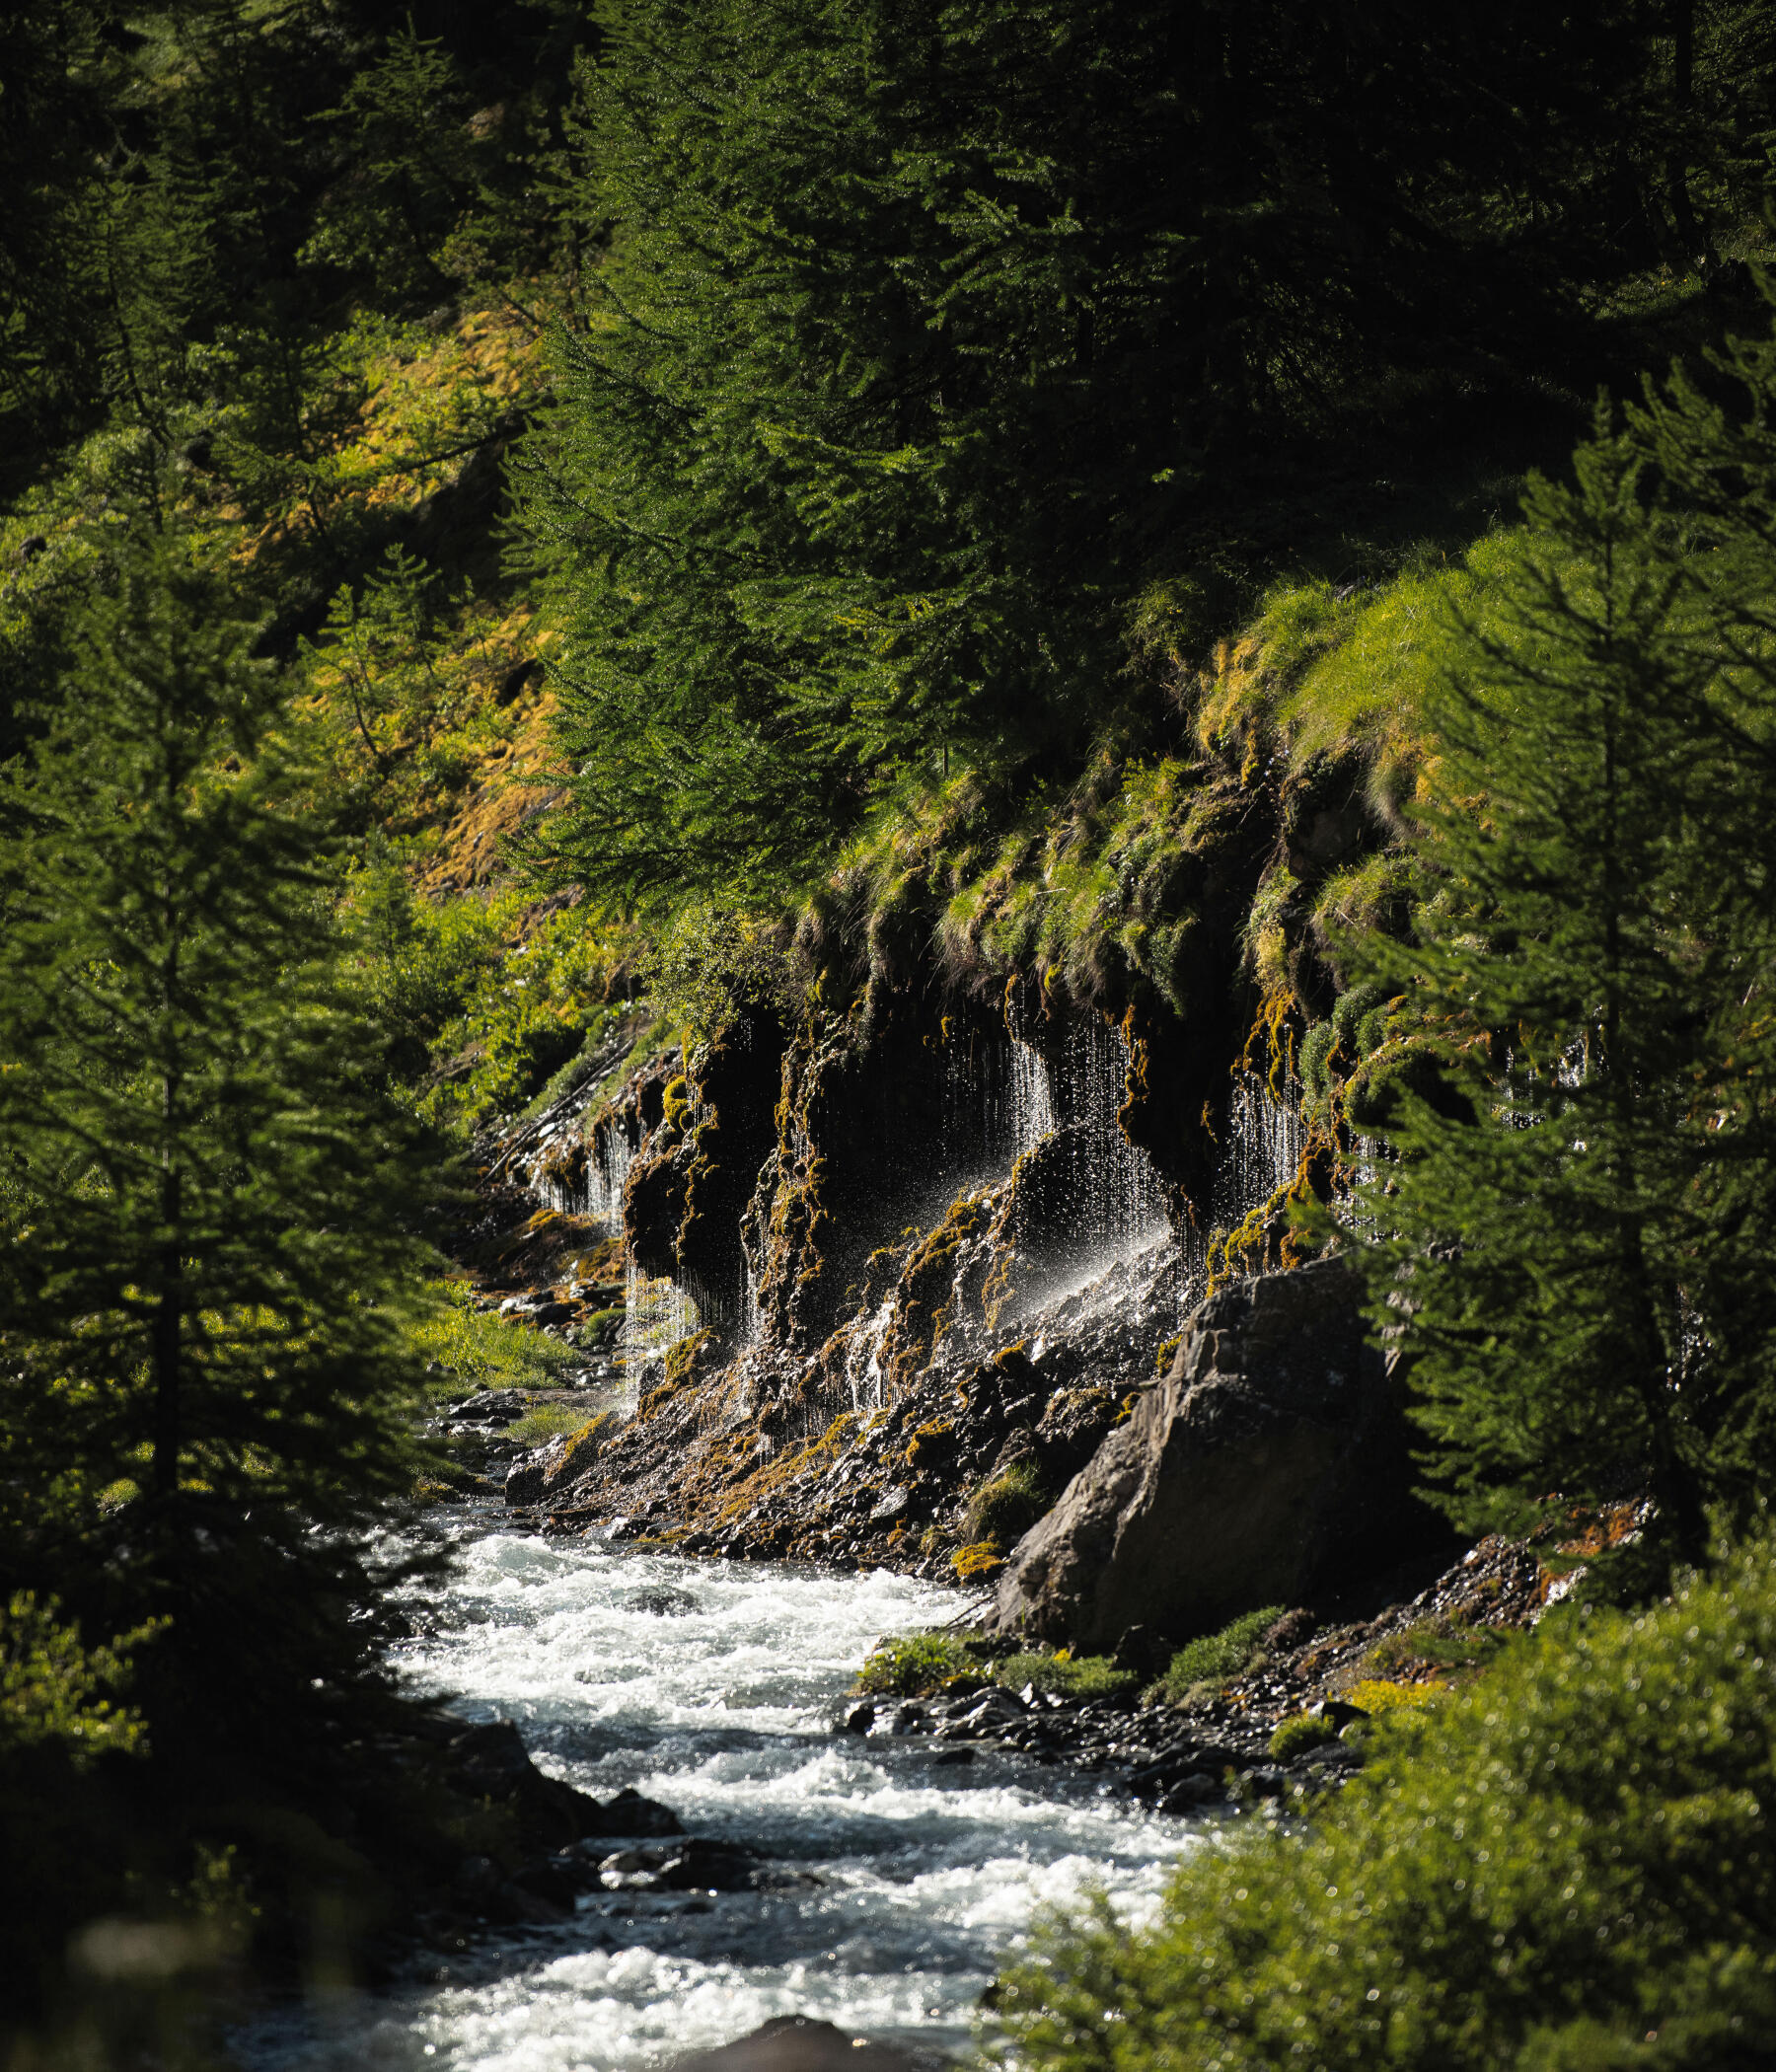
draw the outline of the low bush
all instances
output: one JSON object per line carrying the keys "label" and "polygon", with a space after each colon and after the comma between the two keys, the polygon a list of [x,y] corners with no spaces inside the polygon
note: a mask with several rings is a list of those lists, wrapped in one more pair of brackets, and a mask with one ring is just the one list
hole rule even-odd
{"label": "low bush", "polygon": [[1154,1688],[1155,1694],[1170,1702],[1182,1702],[1196,1685],[1224,1683],[1235,1679],[1257,1656],[1264,1635],[1284,1614],[1284,1606],[1267,1606],[1239,1616],[1214,1635],[1199,1636],[1177,1650]]}
{"label": "low bush", "polygon": [[855,1687],[860,1693],[909,1697],[935,1694],[950,1677],[967,1674],[979,1679],[981,1665],[958,1635],[945,1631],[926,1631],[891,1637],[879,1643],[860,1669]]}
{"label": "low bush", "polygon": [[1289,1763],[1313,1748],[1329,1743],[1338,1739],[1338,1729],[1333,1721],[1323,1716],[1300,1714],[1283,1720],[1270,1736],[1269,1752],[1274,1761]]}
{"label": "low bush", "polygon": [[1036,1690],[1077,1700],[1121,1694],[1131,1689],[1138,1679],[1132,1672],[1119,1667],[1108,1657],[1073,1658],[1066,1654],[1021,1653],[1008,1657],[994,1666],[994,1681],[1013,1691],[1032,1685]]}
{"label": "low bush", "polygon": [[1346,1687],[1341,1694],[1347,1701],[1370,1716],[1381,1716],[1397,1712],[1422,1710],[1446,1692],[1449,1686],[1438,1681],[1410,1682],[1369,1678]]}
{"label": "low bush", "polygon": [[[589,1423],[583,1402],[535,1404],[513,1424],[505,1429],[504,1436],[508,1441],[528,1448],[535,1448],[558,1438],[585,1433]],[[602,1423],[600,1418],[589,1420],[592,1425]]]}
{"label": "low bush", "polygon": [[1034,2072],[1253,2072],[1264,2066],[1306,2072],[1384,2065],[1399,2072],[1611,2072],[1623,2066],[1718,2072],[1761,2060],[1776,2026],[1776,1843],[1770,1751],[1776,1731],[1776,1581],[1765,1544],[1649,1613],[1571,1607],[1551,1615],[1534,1643],[1510,1650],[1484,1679],[1425,1710],[1370,1728],[1371,1765],[1319,1813],[1306,1835],[1255,1824],[1226,1846],[1194,1854],[1175,1877],[1156,1925],[1133,1934],[1109,1914],[1051,1926],[998,1994],[1019,2063]]}

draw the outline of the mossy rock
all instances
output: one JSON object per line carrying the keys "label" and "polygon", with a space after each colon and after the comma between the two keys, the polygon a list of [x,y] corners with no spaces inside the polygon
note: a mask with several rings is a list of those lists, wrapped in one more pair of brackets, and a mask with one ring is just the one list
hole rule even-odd
{"label": "mossy rock", "polygon": [[934,1466],[953,1457],[960,1443],[951,1420],[937,1420],[919,1426],[906,1446],[904,1457],[908,1465],[924,1468]]}

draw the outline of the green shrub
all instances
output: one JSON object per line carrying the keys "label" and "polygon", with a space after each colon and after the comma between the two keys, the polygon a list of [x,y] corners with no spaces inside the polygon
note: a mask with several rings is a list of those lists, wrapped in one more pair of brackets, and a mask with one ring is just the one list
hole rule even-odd
{"label": "green shrub", "polygon": [[1270,1737],[1269,1754],[1278,1763],[1288,1763],[1315,1747],[1324,1745],[1338,1739],[1338,1728],[1328,1717],[1300,1714],[1283,1720]]}
{"label": "green shrub", "polygon": [[1257,1655],[1263,1634],[1283,1615],[1283,1606],[1267,1606],[1239,1616],[1214,1635],[1198,1636],[1176,1652],[1155,1687],[1156,1693],[1171,1702],[1182,1702],[1195,1685],[1207,1683],[1225,1683],[1237,1677]]}
{"label": "green shrub", "polygon": [[1028,1683],[1038,1690],[1079,1700],[1124,1693],[1138,1681],[1133,1672],[1118,1667],[1109,1658],[1022,1653],[1004,1659],[994,1667],[994,1680],[1011,1690],[1020,1690]]}
{"label": "green shrub", "polygon": [[560,1386],[564,1370],[578,1364],[574,1350],[534,1328],[477,1308],[467,1285],[448,1280],[430,1285],[433,1299],[414,1328],[417,1345],[428,1365],[432,1389],[445,1399],[487,1388],[548,1388]]}
{"label": "green shrub", "polygon": [[973,1542],[991,1541],[1002,1549],[1009,1549],[1045,1515],[1051,1504],[1034,1464],[1020,1461],[975,1489],[968,1507],[968,1539]]}
{"label": "green shrub", "polygon": [[17,1591],[0,1608],[0,1766],[24,1749],[51,1743],[64,1747],[74,1768],[84,1768],[104,1752],[139,1752],[145,1730],[139,1715],[115,1702],[113,1693],[128,1682],[130,1652],[157,1632],[160,1624],[143,1625],[110,1647],[84,1648],[76,1626],[57,1622],[55,1599],[40,1604],[33,1592]]}
{"label": "green shrub", "polygon": [[950,1677],[966,1674],[979,1678],[981,1665],[967,1650],[961,1637],[948,1631],[927,1631],[896,1636],[879,1643],[860,1669],[855,1688],[861,1693],[906,1696],[933,1695]]}
{"label": "green shrub", "polygon": [[1776,1805],[1770,1753],[1776,1731],[1776,1591],[1767,1543],[1647,1614],[1570,1608],[1551,1616],[1535,1643],[1509,1650],[1483,1680],[1417,1715],[1374,1725],[1371,1766],[1320,1813],[1306,1835],[1255,1824],[1227,1847],[1192,1856],[1174,1879],[1157,1925],[1133,1935],[1108,1915],[1049,1927],[1031,1958],[1001,1985],[999,2003],[1021,2064],[1034,2072],[1253,2072],[1260,2066],[1313,2072],[1386,2064],[1394,2072],[1579,2072],[1580,2067],[1725,2068],[1753,2062],[1776,2028]]}

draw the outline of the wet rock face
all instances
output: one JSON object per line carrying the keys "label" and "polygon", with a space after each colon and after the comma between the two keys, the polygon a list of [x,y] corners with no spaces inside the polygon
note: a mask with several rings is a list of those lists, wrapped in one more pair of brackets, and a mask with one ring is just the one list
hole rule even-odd
{"label": "wet rock face", "polygon": [[726,1326],[738,1321],[748,1266],[743,1247],[742,1222],[761,1168],[773,1149],[786,1032],[773,1013],[738,1015],[698,1048],[689,1074],[698,1102],[698,1118],[688,1137],[683,1157],[684,1189],[675,1242],[677,1279],[687,1288],[705,1322]]}
{"label": "wet rock face", "polygon": [[1017,1546],[1000,1581],[994,1618],[999,1629],[1092,1653],[1109,1652],[1137,1625],[1177,1640],[1216,1629],[1255,1603],[1290,1602],[1377,1561],[1427,1530],[1427,1516],[1410,1494],[1412,1472],[1398,1387],[1380,1353],[1367,1344],[1356,1275],[1334,1259],[1235,1284],[1199,1305],[1169,1372],[1107,1439],[1052,1511]]}

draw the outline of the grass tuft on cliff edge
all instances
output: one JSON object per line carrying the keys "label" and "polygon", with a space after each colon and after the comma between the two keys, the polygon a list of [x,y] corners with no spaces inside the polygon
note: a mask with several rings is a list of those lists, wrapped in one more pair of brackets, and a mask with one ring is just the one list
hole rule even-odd
{"label": "grass tuft on cliff edge", "polygon": [[1383,2064],[1403,2072],[1608,2072],[1625,2065],[1695,2072],[1755,2062],[1776,2028],[1776,1853],[1772,1833],[1776,1587],[1767,1540],[1649,1613],[1571,1607],[1551,1615],[1536,1645],[1512,1652],[1473,1689],[1376,1729],[1371,1765],[1301,1834],[1255,1827],[1185,1862],[1152,1928],[1131,1934],[1108,1913],[1049,1921],[1030,1958],[1002,1980],[997,1999],[1019,2064],[1033,2072],[1246,2072],[1283,2065],[1308,2072]]}

